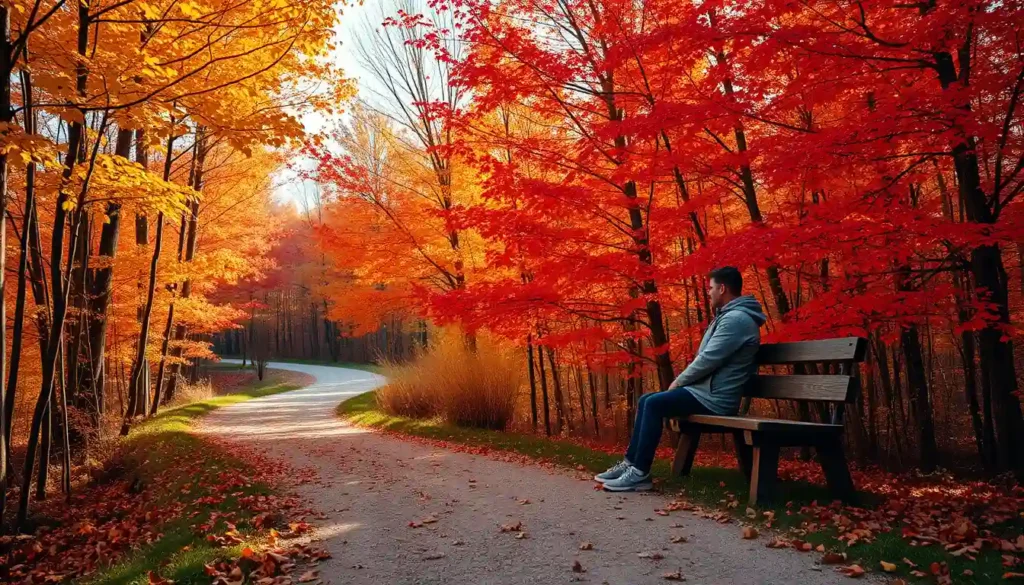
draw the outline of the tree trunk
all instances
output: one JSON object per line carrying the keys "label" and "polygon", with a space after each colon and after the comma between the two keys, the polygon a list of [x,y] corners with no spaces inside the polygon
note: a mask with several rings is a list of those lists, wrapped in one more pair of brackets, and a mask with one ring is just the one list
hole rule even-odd
{"label": "tree trunk", "polygon": [[[654,278],[645,278],[639,285],[646,299],[645,307],[648,317],[647,326],[650,332],[653,345],[652,349],[655,359],[660,389],[665,390],[675,378],[670,353],[668,336],[664,326],[664,319],[662,307],[658,297],[658,287]],[[628,217],[634,235],[632,236],[634,251],[640,264],[648,268],[653,267],[653,258],[650,247],[649,236],[649,228],[641,211],[636,182],[628,179],[622,186],[623,195],[629,200]],[[612,71],[602,75],[601,83],[607,118],[613,123],[620,123],[624,117],[623,109],[615,103],[615,86]],[[627,142],[625,134],[616,134],[613,140],[616,149],[621,152],[627,152]],[[630,294],[636,294],[634,289]]]}
{"label": "tree trunk", "polygon": [[35,498],[38,502],[46,499],[46,485],[48,481],[48,476],[50,456],[52,447],[53,403],[52,397],[50,401],[47,405],[43,417],[41,431],[41,436],[39,450],[39,470],[36,483]]}
{"label": "tree trunk", "polygon": [[[19,505],[16,521],[17,526],[24,527],[28,514],[30,489],[43,416],[52,399],[58,354],[63,340],[64,327],[67,314],[68,288],[65,283],[65,271],[70,277],[70,269],[78,243],[78,226],[73,224],[68,248],[68,265],[66,271],[64,265],[64,233],[68,219],[67,204],[73,204],[64,186],[69,184],[85,139],[85,126],[78,122],[72,122],[68,131],[68,147],[55,206],[50,252],[50,275],[52,314],[42,361],[42,380],[27,443]],[[77,40],[78,55],[85,57],[87,51],[89,36],[89,6],[81,2],[78,8],[79,22]],[[88,73],[84,59],[76,66],[76,90],[84,97]]]}
{"label": "tree trunk", "polygon": [[564,429],[566,421],[563,400],[564,400],[560,378],[559,370],[556,363],[555,351],[548,347],[547,354],[551,371],[554,390],[554,396],[558,433],[560,434]]}
{"label": "tree trunk", "polygon": [[865,389],[867,410],[867,451],[866,455],[869,460],[875,460],[878,454],[877,419],[877,409],[875,380],[874,353],[873,348],[866,353],[864,372],[866,373]]}
{"label": "tree trunk", "polygon": [[543,418],[546,436],[551,436],[550,413],[547,379],[545,371],[543,351],[543,346],[538,346],[538,350],[539,354],[538,358],[543,402]]}
{"label": "tree trunk", "polygon": [[[121,205],[114,203],[109,203],[106,208],[107,221],[102,226],[98,251],[99,256],[107,259],[93,272],[90,298],[89,345],[91,349],[91,360],[86,363],[85,374],[82,383],[98,400],[97,407],[98,415],[102,414],[106,374],[104,366],[107,328],[107,316],[111,298],[113,278],[113,264],[117,251],[121,213]],[[122,129],[118,131],[115,148],[115,155],[128,159],[130,155],[133,134],[131,130]]]}
{"label": "tree trunk", "polygon": [[164,380],[164,375],[166,359],[171,333],[171,329],[174,319],[175,306],[173,302],[169,305],[168,311],[168,315],[164,332],[161,350],[161,358],[158,367],[158,371],[156,385],[149,411],[149,416],[154,416],[158,411],[158,407],[161,402]]}
{"label": "tree trunk", "polygon": [[[986,426],[983,424],[979,406],[977,383],[975,332],[967,330],[960,332],[960,343],[959,352],[964,374],[964,389],[980,459],[985,466],[989,467],[995,464],[995,455],[993,451],[995,444],[994,437],[986,436]],[[971,318],[968,305],[964,302],[970,293],[969,275],[957,272],[954,276],[957,285],[964,295],[964,299],[958,302],[958,321],[962,325]],[[991,424],[987,430],[992,431]]]}
{"label": "tree trunk", "polygon": [[573,363],[571,370],[575,379],[578,395],[579,404],[581,412],[581,430],[585,431],[586,428],[587,420],[585,409],[585,401],[586,393],[583,383],[582,372],[579,366]]}
{"label": "tree trunk", "polygon": [[[70,430],[68,413],[67,384],[63,383],[60,388],[61,392],[61,423],[62,435],[61,439],[62,443],[62,491],[64,492],[66,501],[70,504],[71,498],[71,451]],[[61,369],[64,370],[64,355],[61,358]]]}
{"label": "tree trunk", "polygon": [[[150,324],[154,302],[159,258],[161,252],[164,220],[164,213],[160,211],[157,217],[155,238],[150,265],[149,278],[146,301],[143,310],[139,335],[129,381],[129,405],[120,435],[127,436],[133,417],[146,415],[145,409],[149,392],[149,365],[146,356]],[[165,181],[169,179],[173,156],[174,136],[173,132],[174,120],[171,120],[172,130],[169,134],[165,156],[163,177]]]}
{"label": "tree trunk", "polygon": [[597,414],[598,405],[595,379],[593,371],[588,361],[587,366],[587,377],[590,393],[593,424],[596,437],[600,437],[600,431],[599,418]]}
{"label": "tree trunk", "polygon": [[[80,384],[84,371],[84,364],[91,363],[88,348],[83,352],[82,341],[87,331],[88,323],[87,304],[89,292],[88,287],[88,263],[90,254],[91,240],[90,234],[91,214],[87,209],[75,210],[79,232],[78,238],[80,243],[74,259],[74,267],[72,267],[69,296],[74,299],[75,319],[73,332],[60,363],[70,362],[71,379],[66,387],[62,386],[69,395],[68,401],[79,406],[88,407],[92,412],[95,421],[99,420],[98,414],[95,410],[96,404],[88,405],[80,392],[81,388]],[[78,358],[84,353],[86,354],[84,362]]]}
{"label": "tree trunk", "polygon": [[920,464],[923,471],[930,472],[934,470],[938,461],[938,455],[935,437],[933,416],[929,388],[923,363],[922,352],[918,331],[914,324],[901,330],[901,342],[907,367],[907,379],[911,414],[918,433],[918,441]]}
{"label": "tree trunk", "polygon": [[[7,243],[6,236],[8,179],[8,155],[0,152],[0,492],[6,492],[7,482],[9,439],[8,427],[7,398],[8,390],[13,396],[14,386],[8,388],[4,374],[6,370],[6,257]],[[0,6],[0,76],[0,124],[9,124],[13,118],[13,112],[11,108],[11,88],[12,62],[10,34],[10,15],[8,6]],[[3,513],[5,505],[5,495],[0,495],[0,526],[3,522]]]}
{"label": "tree trunk", "polygon": [[[752,170],[748,162],[741,162],[738,173],[741,184],[745,204],[752,223],[761,226],[764,222],[762,213],[760,209],[753,178]],[[785,293],[778,268],[774,265],[769,265],[766,269],[770,290],[773,296],[780,319],[784,319],[790,309],[789,300]],[[745,155],[748,151],[748,147],[744,127],[741,122],[737,121],[734,127],[734,136],[736,143],[736,150],[743,161],[747,160]],[[731,79],[727,77],[722,82],[724,95],[731,101],[734,97],[734,88]],[[728,67],[727,57],[723,48],[716,53],[716,60],[721,67]],[[715,13],[709,10],[708,15],[713,28],[715,25]]]}
{"label": "tree trunk", "polygon": [[[174,341],[175,345],[172,349],[172,355],[175,359],[170,368],[170,378],[168,383],[167,400],[172,399],[175,395],[180,374],[181,363],[180,359],[183,352],[182,344],[187,336],[187,324],[177,324],[174,333]],[[196,130],[195,164],[192,187],[196,192],[201,193],[204,185],[205,162],[207,153],[207,134],[205,129],[201,127]],[[199,208],[199,200],[195,199],[190,205],[188,219],[187,236],[184,241],[184,255],[179,257],[181,262],[191,263],[195,257],[196,249]],[[187,299],[191,297],[191,279],[186,278],[182,284],[180,298]]]}
{"label": "tree trunk", "polygon": [[538,421],[537,397],[536,379],[534,361],[534,349],[532,341],[532,334],[528,334],[527,340],[528,370],[530,389],[531,415],[532,430],[536,433]]}
{"label": "tree trunk", "polygon": [[[1019,477],[1024,476],[1024,450],[1018,447],[1024,443],[1024,421],[1019,400],[1016,395],[1017,385],[1012,339],[1007,333],[1011,326],[1008,298],[1008,280],[999,246],[991,243],[978,246],[971,253],[970,262],[974,285],[979,300],[990,304],[995,308],[996,320],[988,323],[979,333],[980,369],[988,378],[995,421],[996,450],[998,467],[1014,471]],[[994,206],[999,203],[982,189],[975,137],[961,126],[966,116],[961,116],[954,121],[953,128],[959,135],[960,141],[952,150],[959,196],[965,207],[969,221],[986,226],[994,225],[998,218]],[[961,87],[968,84],[972,53],[969,40],[958,51],[957,59],[945,51],[935,55],[938,77],[943,92],[959,92]],[[965,101],[957,107],[965,114],[970,113],[971,105]],[[960,69],[959,76],[956,69],[958,62]]]}

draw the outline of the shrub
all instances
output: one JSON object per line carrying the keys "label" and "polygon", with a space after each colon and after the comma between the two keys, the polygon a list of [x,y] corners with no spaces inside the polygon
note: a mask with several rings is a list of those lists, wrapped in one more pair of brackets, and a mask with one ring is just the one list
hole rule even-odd
{"label": "shrub", "polygon": [[512,420],[516,399],[522,380],[522,373],[513,350],[498,342],[481,337],[476,340],[475,350],[468,347],[464,336],[456,332],[447,332],[435,338],[433,343],[412,362],[405,364],[385,363],[384,368],[389,384],[377,392],[378,404],[389,413],[419,418],[438,416],[446,422],[457,425],[491,429],[504,429]]}

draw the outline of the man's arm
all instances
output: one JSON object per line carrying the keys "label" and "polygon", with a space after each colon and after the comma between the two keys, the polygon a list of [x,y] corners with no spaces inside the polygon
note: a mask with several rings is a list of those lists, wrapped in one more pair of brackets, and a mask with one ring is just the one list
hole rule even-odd
{"label": "man's arm", "polygon": [[735,352],[741,348],[747,338],[739,321],[746,316],[737,314],[733,315],[725,315],[717,326],[706,346],[697,356],[671,384],[668,389],[681,387],[695,383],[711,375],[725,363]]}

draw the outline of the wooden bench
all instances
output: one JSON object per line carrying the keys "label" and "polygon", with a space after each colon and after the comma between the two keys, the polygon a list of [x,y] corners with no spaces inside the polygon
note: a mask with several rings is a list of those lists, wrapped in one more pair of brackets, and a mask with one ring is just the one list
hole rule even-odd
{"label": "wooden bench", "polygon": [[[689,475],[702,433],[728,433],[733,435],[739,467],[749,481],[749,504],[772,499],[776,483],[780,448],[792,446],[810,446],[815,448],[829,488],[836,497],[849,501],[856,495],[842,446],[844,406],[858,399],[859,391],[856,364],[863,361],[867,347],[866,339],[853,337],[825,340],[761,345],[757,355],[758,366],[793,366],[796,373],[789,375],[758,374],[747,384],[738,416],[695,415],[672,420],[671,427],[680,435],[673,465],[673,475]],[[824,422],[811,422],[747,416],[752,398],[800,401],[817,411]]]}

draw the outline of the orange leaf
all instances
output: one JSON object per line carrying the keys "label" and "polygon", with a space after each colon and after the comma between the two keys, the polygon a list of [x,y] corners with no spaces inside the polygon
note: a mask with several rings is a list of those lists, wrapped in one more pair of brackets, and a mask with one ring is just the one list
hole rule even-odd
{"label": "orange leaf", "polygon": [[858,578],[863,576],[866,572],[860,565],[854,564],[841,569],[842,572],[849,577],[854,578]]}

